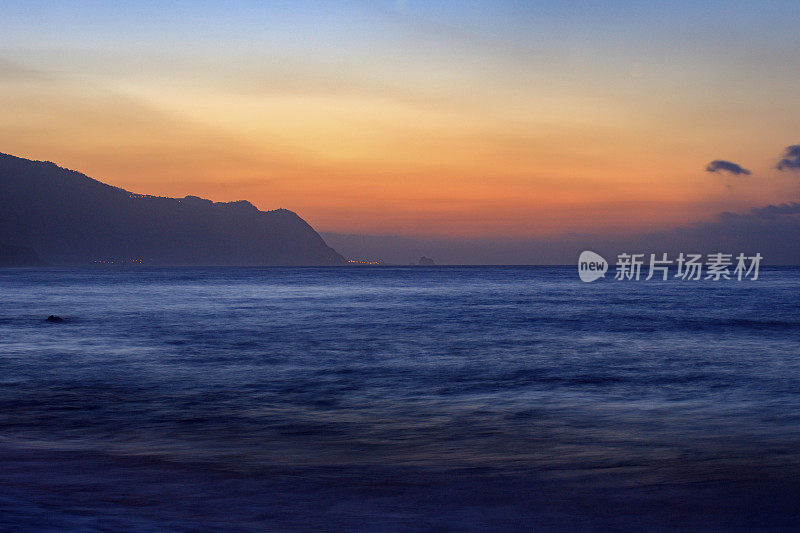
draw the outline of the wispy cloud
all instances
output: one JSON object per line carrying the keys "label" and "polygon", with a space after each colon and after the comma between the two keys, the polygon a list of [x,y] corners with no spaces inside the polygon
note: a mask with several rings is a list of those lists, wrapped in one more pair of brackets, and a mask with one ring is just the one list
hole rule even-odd
{"label": "wispy cloud", "polygon": [[726,172],[733,175],[750,175],[751,171],[733,162],[722,160],[714,160],[707,165],[705,169],[708,172],[721,173]]}
{"label": "wispy cloud", "polygon": [[784,156],[777,165],[776,168],[782,171],[789,170],[800,170],[800,145],[794,145],[786,147]]}
{"label": "wispy cloud", "polygon": [[48,79],[44,74],[38,71],[0,57],[0,82],[16,82],[39,81],[44,81]]}

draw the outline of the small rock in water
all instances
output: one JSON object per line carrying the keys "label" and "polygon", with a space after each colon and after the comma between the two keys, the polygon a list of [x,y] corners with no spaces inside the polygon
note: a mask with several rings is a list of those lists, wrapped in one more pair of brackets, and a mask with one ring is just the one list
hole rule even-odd
{"label": "small rock in water", "polygon": [[60,323],[64,321],[64,319],[58,316],[52,315],[51,315],[45,320],[49,322]]}

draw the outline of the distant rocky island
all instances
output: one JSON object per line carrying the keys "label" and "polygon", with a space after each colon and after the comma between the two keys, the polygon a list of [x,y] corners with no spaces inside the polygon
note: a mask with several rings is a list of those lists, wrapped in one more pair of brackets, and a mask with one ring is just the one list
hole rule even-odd
{"label": "distant rocky island", "polygon": [[102,183],[78,172],[62,168],[50,162],[34,161],[0,153],[0,244],[0,266],[33,266],[46,263],[55,265],[136,264],[172,266],[346,265],[343,257],[327,245],[317,232],[299,216],[286,209],[261,211],[247,201],[214,202],[193,196],[170,198],[137,194]]}
{"label": "distant rocky island", "polygon": [[21,246],[13,246],[0,243],[0,267],[24,267],[43,266],[47,264],[38,255],[33,249]]}

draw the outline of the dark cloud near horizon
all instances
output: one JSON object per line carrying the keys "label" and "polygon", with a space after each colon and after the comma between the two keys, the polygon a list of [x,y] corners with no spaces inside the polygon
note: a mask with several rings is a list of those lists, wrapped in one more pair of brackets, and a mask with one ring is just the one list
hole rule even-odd
{"label": "dark cloud near horizon", "polygon": [[715,172],[713,173],[727,172],[733,175],[750,175],[751,171],[733,162],[722,160],[713,160],[704,168],[708,172]]}
{"label": "dark cloud near horizon", "polygon": [[777,169],[782,171],[787,170],[800,170],[800,145],[791,145],[786,148],[784,156],[776,166]]}
{"label": "dark cloud near horizon", "polygon": [[800,214],[800,203],[796,202],[792,202],[788,203],[784,203],[779,205],[769,205],[762,207],[753,207],[750,212],[754,215],[763,218],[772,218],[776,216],[787,215],[796,215]]}
{"label": "dark cloud near horizon", "polygon": [[362,258],[398,264],[414,264],[423,255],[433,258],[437,264],[553,264],[572,265],[582,250],[592,250],[607,258],[613,258],[618,252],[637,253],[668,253],[671,258],[681,252],[690,253],[762,253],[764,264],[779,265],[800,265],[800,201],[792,202],[759,206],[740,213],[726,212],[718,213],[709,221],[690,224],[652,233],[637,233],[622,235],[575,234],[546,238],[515,239],[489,238],[436,238],[362,235],[322,234],[327,243],[349,258]]}

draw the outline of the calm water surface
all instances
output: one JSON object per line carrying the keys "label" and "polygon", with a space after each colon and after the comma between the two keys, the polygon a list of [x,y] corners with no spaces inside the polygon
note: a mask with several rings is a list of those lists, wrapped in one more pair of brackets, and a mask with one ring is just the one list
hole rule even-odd
{"label": "calm water surface", "polygon": [[[798,530],[800,520],[800,269],[766,269],[757,282],[580,282],[574,269],[541,267],[383,268],[0,270],[0,530],[79,531],[323,530],[412,531]],[[60,325],[43,321],[51,313],[66,318]]]}

